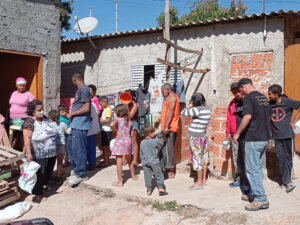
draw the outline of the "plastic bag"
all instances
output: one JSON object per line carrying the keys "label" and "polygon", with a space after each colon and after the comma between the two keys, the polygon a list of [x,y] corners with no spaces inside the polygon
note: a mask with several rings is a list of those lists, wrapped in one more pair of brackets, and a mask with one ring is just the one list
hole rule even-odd
{"label": "plastic bag", "polygon": [[295,125],[294,132],[296,134],[300,133],[300,120],[298,120]]}
{"label": "plastic bag", "polygon": [[34,187],[36,183],[37,179],[36,173],[40,167],[41,166],[37,163],[33,161],[27,162],[26,159],[23,159],[24,165],[24,167],[22,171],[21,170],[21,175],[18,181],[19,185],[20,188],[25,191],[31,194],[32,194],[32,190]]}
{"label": "plastic bag", "polygon": [[2,210],[0,210],[0,221],[5,221],[15,219],[21,216],[25,213],[30,210],[31,206],[32,205],[28,202],[20,202],[13,205],[9,206]]}

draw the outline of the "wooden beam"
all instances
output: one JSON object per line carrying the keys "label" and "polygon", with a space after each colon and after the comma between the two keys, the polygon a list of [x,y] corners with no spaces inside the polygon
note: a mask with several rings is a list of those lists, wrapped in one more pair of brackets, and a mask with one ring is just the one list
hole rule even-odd
{"label": "wooden beam", "polygon": [[[166,40],[170,40],[170,19],[169,21],[170,14],[170,10],[169,5],[170,1],[169,0],[165,0],[165,9],[164,16],[165,14],[164,27],[164,37]],[[167,61],[171,61],[171,52],[170,45],[167,45],[166,47],[166,51],[165,60]],[[171,77],[171,68],[170,66],[166,66],[166,79],[169,84]]]}
{"label": "wooden beam", "polygon": [[178,50],[185,52],[194,54],[201,55],[203,54],[203,49],[200,50],[200,51],[188,49],[181,47],[177,45],[176,45],[170,41],[162,37],[158,37],[158,40],[177,49]]}
{"label": "wooden beam", "polygon": [[207,69],[201,70],[203,69],[197,70],[199,69],[194,69],[178,66],[180,65],[175,64],[159,58],[157,58],[157,62],[164,64],[168,66],[173,67],[180,70],[185,71],[186,71],[194,73],[201,73],[205,74],[209,72],[210,70],[211,69]]}

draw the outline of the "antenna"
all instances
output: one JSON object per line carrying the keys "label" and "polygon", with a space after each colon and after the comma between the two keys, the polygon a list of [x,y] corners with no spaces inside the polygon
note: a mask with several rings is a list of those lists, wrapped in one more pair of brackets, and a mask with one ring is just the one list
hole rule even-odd
{"label": "antenna", "polygon": [[90,11],[90,18],[92,15],[92,11],[94,8],[90,6],[88,6],[88,7]]}
{"label": "antenna", "polygon": [[115,7],[116,5],[115,12],[116,16],[115,19],[116,26],[115,30],[117,34],[118,32],[118,0],[113,0],[115,3]]}

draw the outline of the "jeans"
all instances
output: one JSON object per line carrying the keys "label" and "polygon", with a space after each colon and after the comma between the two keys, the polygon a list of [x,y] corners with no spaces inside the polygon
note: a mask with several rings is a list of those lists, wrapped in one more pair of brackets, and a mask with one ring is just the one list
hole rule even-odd
{"label": "jeans", "polygon": [[77,175],[81,177],[85,175],[86,173],[87,152],[88,145],[87,142],[87,135],[86,137],[87,131],[85,130],[72,129],[70,136],[69,134],[68,143],[68,150],[72,168]]}
{"label": "jeans", "polygon": [[159,189],[163,189],[165,188],[164,181],[164,176],[161,168],[159,163],[151,166],[143,166],[144,175],[145,185],[147,189],[147,191],[151,191],[152,189],[152,175],[154,172],[155,181],[156,179],[157,186]]}
{"label": "jeans", "polygon": [[262,141],[256,142],[246,141],[245,144],[245,152],[246,158],[245,156],[246,167],[247,177],[250,183],[251,189],[251,193],[254,198],[254,201],[261,202],[266,202],[268,201],[263,185],[263,165],[265,154],[266,148],[267,150],[268,142],[266,141]]}
{"label": "jeans", "polygon": [[232,140],[232,146],[233,158],[234,164],[236,168],[235,175],[235,181],[241,182],[240,183],[240,185],[242,188],[246,186],[248,187],[249,186],[249,182],[246,175],[245,156],[245,143],[244,139],[239,138],[238,141],[238,143],[236,145]]}
{"label": "jeans", "polygon": [[275,142],[275,147],[277,158],[280,166],[281,172],[282,185],[286,185],[291,182],[291,174],[293,166],[293,139],[291,138],[289,139],[276,139]]}
{"label": "jeans", "polygon": [[175,167],[174,162],[174,146],[176,139],[177,133],[173,132],[169,132],[169,133],[167,136],[167,137],[165,145],[160,153],[160,156],[161,166],[164,170],[167,169],[171,169]]}
{"label": "jeans", "polygon": [[90,168],[95,167],[96,163],[96,133],[95,135],[87,136],[88,147],[87,150],[87,159],[88,165]]}

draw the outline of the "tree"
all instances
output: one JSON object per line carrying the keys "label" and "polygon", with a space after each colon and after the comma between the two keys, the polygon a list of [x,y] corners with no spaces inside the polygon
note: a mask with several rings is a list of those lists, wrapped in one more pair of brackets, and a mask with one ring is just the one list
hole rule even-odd
{"label": "tree", "polygon": [[[176,7],[171,6],[169,10],[170,16],[170,25],[173,25],[178,24],[179,19],[178,15],[178,11]],[[164,12],[162,12],[162,13],[158,15],[156,21],[157,21],[157,25],[160,26],[164,26],[165,18]]]}
{"label": "tree", "polygon": [[[244,4],[243,0],[238,0],[236,3],[236,0],[231,0],[230,8],[224,8],[218,5],[218,0],[201,0],[196,2],[192,4],[191,9],[189,13],[178,18],[178,10],[174,7],[172,7],[172,12],[170,8],[170,24],[173,25],[189,22],[198,21],[211,20],[213,19],[224,18],[240,16],[245,14],[248,8]],[[163,25],[162,21],[164,21],[164,16],[162,12],[157,18],[157,26],[162,26]]]}
{"label": "tree", "polygon": [[63,32],[63,30],[67,31],[70,30],[71,26],[70,21],[69,23],[70,17],[69,15],[72,14],[73,9],[72,4],[73,4],[73,0],[68,0],[70,1],[60,1],[59,5],[59,9],[61,25],[61,29]]}

